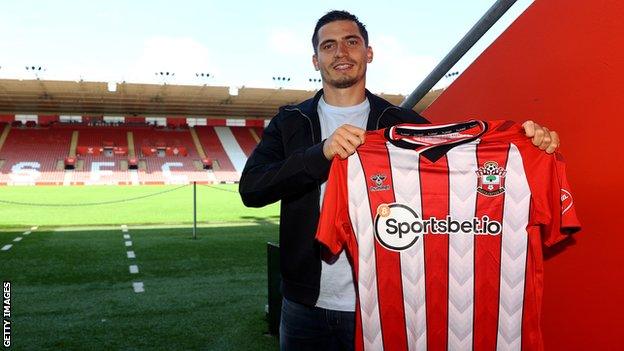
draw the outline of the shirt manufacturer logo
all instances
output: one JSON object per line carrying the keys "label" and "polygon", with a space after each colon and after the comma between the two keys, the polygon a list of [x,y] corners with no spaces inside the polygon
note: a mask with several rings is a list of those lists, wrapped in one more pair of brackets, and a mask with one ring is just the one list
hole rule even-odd
{"label": "shirt manufacturer logo", "polygon": [[388,190],[390,189],[390,185],[383,184],[386,179],[386,175],[381,173],[379,174],[372,175],[370,179],[373,181],[374,185],[370,187],[370,191],[374,192],[377,191],[381,191]]}

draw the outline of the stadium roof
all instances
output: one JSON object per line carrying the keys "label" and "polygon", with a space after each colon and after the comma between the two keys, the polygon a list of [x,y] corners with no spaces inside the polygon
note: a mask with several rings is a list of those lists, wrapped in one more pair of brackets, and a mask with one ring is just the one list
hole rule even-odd
{"label": "stadium roof", "polygon": [[[271,118],[282,105],[298,103],[314,95],[315,91],[282,89],[249,88],[245,87],[240,88],[237,95],[231,95],[229,87],[182,85],[117,83],[115,91],[109,91],[108,83],[102,82],[30,80],[0,79],[0,112],[13,114],[18,113],[100,115],[122,115],[127,116],[136,115],[191,116],[241,118]],[[437,90],[429,93],[414,109],[420,112],[438,97],[443,90]],[[400,104],[406,96],[398,95],[379,94],[384,98],[395,104]]]}

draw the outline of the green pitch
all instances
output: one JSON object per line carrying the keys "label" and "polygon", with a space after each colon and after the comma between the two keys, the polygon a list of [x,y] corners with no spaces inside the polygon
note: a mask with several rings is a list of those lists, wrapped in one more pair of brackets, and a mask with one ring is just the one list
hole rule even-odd
{"label": "green pitch", "polygon": [[[279,205],[260,209],[247,209],[241,204],[236,185],[208,187],[197,185],[198,221],[197,240],[192,239],[192,187],[163,186],[41,187],[0,187],[0,247],[11,245],[11,249],[0,251],[0,279],[12,282],[12,350],[278,350],[277,338],[264,335],[268,329],[264,309],[267,302],[266,242],[277,240]],[[135,292],[133,285],[137,282],[143,282],[144,292]],[[121,200],[128,201],[99,205],[89,203]],[[137,265],[138,273],[130,273],[130,265]],[[32,226],[40,227],[27,235],[23,234]],[[122,233],[121,224],[128,225],[128,233]],[[71,207],[57,206],[62,204],[83,204]],[[134,251],[135,258],[128,258],[128,251]],[[151,197],[131,200],[146,195]]]}
{"label": "green pitch", "polygon": [[[70,349],[75,350],[277,350],[277,338],[264,335],[268,327],[265,319],[266,289],[266,241],[275,241],[277,226],[269,224],[252,224],[245,226],[199,228],[197,240],[191,239],[189,228],[163,229],[128,229],[133,246],[125,247],[122,230],[72,231],[57,232],[37,230],[26,236],[18,232],[0,234],[1,246],[18,236],[24,237],[8,251],[0,251],[2,259],[1,278],[12,282],[12,350]],[[145,292],[135,294],[132,283],[141,281],[144,285]],[[136,264],[140,272],[130,275],[128,267]],[[127,258],[127,250],[132,250],[137,258]]]}
{"label": "green pitch", "polygon": [[[129,224],[193,223],[193,189],[192,185],[181,186],[72,186],[0,187],[0,228],[29,226],[59,226]],[[211,186],[197,185],[197,222],[237,222],[255,220],[274,220],[278,218],[279,208],[277,204],[260,209],[245,208],[237,191],[237,185],[219,185]]]}

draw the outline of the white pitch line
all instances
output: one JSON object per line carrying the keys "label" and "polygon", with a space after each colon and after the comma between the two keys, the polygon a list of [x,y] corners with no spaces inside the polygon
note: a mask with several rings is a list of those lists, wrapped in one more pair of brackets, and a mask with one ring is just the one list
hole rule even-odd
{"label": "white pitch line", "polygon": [[131,274],[135,274],[139,273],[139,270],[137,265],[130,265],[129,268],[129,270]]}
{"label": "white pitch line", "polygon": [[32,232],[31,231],[27,231],[22,234],[24,235],[28,235]]}
{"label": "white pitch line", "polygon": [[128,234],[124,234],[123,237],[125,239],[130,239],[130,235]]}
{"label": "white pitch line", "polygon": [[32,228],[31,226],[31,231],[37,230],[38,228],[38,226],[33,226]]}
{"label": "white pitch line", "polygon": [[121,225],[121,228],[122,232],[128,232],[128,228],[127,225]]}
{"label": "white pitch line", "polygon": [[136,258],[134,251],[127,251],[127,257],[133,259],[131,258]]}
{"label": "white pitch line", "polygon": [[132,241],[125,241],[125,246],[127,247],[132,246]]}
{"label": "white pitch line", "polygon": [[140,293],[145,291],[144,288],[143,282],[133,282],[133,288],[135,293]]}
{"label": "white pitch line", "polygon": [[22,237],[17,237],[12,241],[17,242],[18,242],[22,240]]}
{"label": "white pitch line", "polygon": [[8,245],[3,246],[1,250],[3,251],[7,251],[13,246],[12,244],[8,244]]}

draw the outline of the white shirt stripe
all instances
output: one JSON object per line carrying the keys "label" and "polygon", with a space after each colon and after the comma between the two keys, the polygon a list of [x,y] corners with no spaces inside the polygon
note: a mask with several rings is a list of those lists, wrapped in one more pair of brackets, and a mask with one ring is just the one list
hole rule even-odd
{"label": "white shirt stripe", "polygon": [[[350,193],[349,200],[349,215],[351,219],[354,233],[356,233],[358,245],[358,287],[360,302],[360,310],[362,321],[364,350],[383,350],[383,343],[380,319],[376,273],[375,240],[373,233],[373,222],[371,216],[369,199],[366,191],[359,192],[355,191]],[[357,153],[348,158],[348,189],[367,189],[366,181],[359,157]]]}
{"label": "white shirt stripe", "polygon": [[[427,350],[426,302],[425,297],[425,283],[423,237],[421,237],[408,249],[400,252],[402,283],[404,291],[404,304],[406,323],[406,331],[408,342],[408,350]],[[387,142],[390,156],[390,164],[398,167],[392,167],[393,190],[396,202],[407,205],[420,215],[422,214],[421,203],[421,193],[419,177],[419,153],[409,149],[401,149]]]}
{"label": "white shirt stripe", "polygon": [[[449,235],[449,276],[448,285],[449,300],[448,307],[448,350],[472,350],[474,299],[474,243],[475,237],[471,235]],[[475,217],[477,177],[474,171],[477,169],[476,143],[470,143],[450,150],[447,154],[449,173],[449,213],[457,221],[471,220]]]}
{"label": "white shirt stripe", "polygon": [[522,314],[523,307],[528,237],[526,227],[528,222],[530,203],[530,190],[519,151],[515,145],[511,144],[506,169],[505,192],[501,257],[500,294],[497,345],[497,350],[521,350]]}

